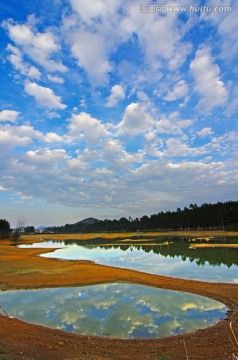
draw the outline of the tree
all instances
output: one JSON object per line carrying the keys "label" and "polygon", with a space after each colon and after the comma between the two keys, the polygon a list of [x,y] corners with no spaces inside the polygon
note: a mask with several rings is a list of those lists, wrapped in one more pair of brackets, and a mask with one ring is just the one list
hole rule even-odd
{"label": "tree", "polygon": [[24,228],[24,232],[27,233],[34,233],[35,231],[35,230],[34,226],[28,226]]}
{"label": "tree", "polygon": [[23,230],[25,221],[24,219],[18,219],[17,223],[17,227],[16,228],[13,232],[12,235],[12,239],[15,241],[19,241],[21,237],[21,231]]}
{"label": "tree", "polygon": [[0,237],[1,239],[6,238],[8,238],[10,233],[10,223],[6,220],[4,219],[0,219]]}

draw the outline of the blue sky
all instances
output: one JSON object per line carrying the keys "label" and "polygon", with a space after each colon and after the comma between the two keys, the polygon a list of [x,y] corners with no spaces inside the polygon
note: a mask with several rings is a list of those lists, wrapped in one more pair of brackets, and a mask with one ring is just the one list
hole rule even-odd
{"label": "blue sky", "polygon": [[9,220],[13,227],[19,218],[24,218],[27,225],[58,225],[75,222],[91,215],[100,219],[148,215],[164,210],[171,210],[197,203],[237,200],[238,184],[237,164],[238,56],[238,2],[233,0],[213,1],[163,1],[163,8],[154,6],[162,3],[151,2],[149,7],[137,0],[90,0],[49,0],[28,2],[21,0],[0,1],[1,78],[0,97],[0,217]]}

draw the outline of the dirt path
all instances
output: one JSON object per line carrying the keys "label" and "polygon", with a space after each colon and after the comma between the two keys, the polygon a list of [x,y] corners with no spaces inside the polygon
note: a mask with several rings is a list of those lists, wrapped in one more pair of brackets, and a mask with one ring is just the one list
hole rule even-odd
{"label": "dirt path", "polygon": [[[18,249],[7,241],[0,241],[0,289],[4,290],[11,289],[28,289],[48,287],[75,286],[114,282],[121,282],[139,284],[189,292],[209,297],[222,302],[230,309],[227,319],[221,321],[216,325],[204,330],[199,330],[193,333],[160,339],[149,339],[127,340],[104,338],[77,335],[30,324],[0,315],[0,359],[22,359],[29,360],[38,359],[42,360],[46,359],[69,360],[77,359],[106,360],[121,360],[125,359],[138,360],[197,359],[232,359],[233,348],[230,339],[232,335],[228,323],[232,321],[235,333],[238,337],[238,284],[208,283],[197,281],[178,279],[98,265],[88,261],[73,261],[42,258],[36,255],[50,250],[42,249]],[[27,242],[34,241],[28,237]]]}

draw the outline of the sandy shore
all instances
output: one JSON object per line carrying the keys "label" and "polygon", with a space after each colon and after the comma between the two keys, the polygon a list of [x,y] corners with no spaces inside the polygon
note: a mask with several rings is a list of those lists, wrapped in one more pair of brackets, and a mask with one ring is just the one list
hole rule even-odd
{"label": "sandy shore", "polygon": [[[10,241],[0,241],[0,290],[17,289],[29,289],[47,287],[75,286],[115,282],[121,282],[138,284],[189,292],[209,297],[222,302],[230,309],[227,319],[221,321],[216,325],[204,330],[199,330],[193,333],[160,339],[149,339],[127,340],[94,337],[77,335],[30,324],[0,315],[0,359],[40,359],[65,360],[69,359],[116,360],[128,359],[133,360],[152,359],[150,360],[185,359],[187,350],[187,359],[231,359],[234,349],[230,340],[232,336],[229,326],[230,321],[232,321],[235,333],[238,337],[238,285],[234,284],[214,283],[208,283],[197,281],[178,279],[155,275],[146,274],[141,272],[98,265],[88,261],[71,261],[37,257],[40,253],[52,251],[48,249],[20,249],[12,245]],[[34,237],[26,237],[23,242],[31,243],[41,239]],[[117,238],[118,234],[106,234],[107,238]],[[46,238],[56,238],[55,234]],[[129,238],[128,232],[124,237]],[[76,238],[71,235],[68,239]],[[208,236],[203,232],[201,236]],[[90,236],[85,234],[84,239]],[[66,238],[61,235],[61,239]],[[197,232],[195,236],[199,236]]]}
{"label": "sandy shore", "polygon": [[195,248],[193,249],[200,248],[238,248],[238,244],[227,244],[223,243],[225,244],[192,244],[191,243],[190,248]]}

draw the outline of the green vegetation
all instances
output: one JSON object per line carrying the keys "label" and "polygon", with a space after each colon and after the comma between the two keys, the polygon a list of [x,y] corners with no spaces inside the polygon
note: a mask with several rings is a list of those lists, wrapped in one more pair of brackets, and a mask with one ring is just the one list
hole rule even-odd
{"label": "green vegetation", "polygon": [[7,238],[9,237],[10,231],[10,225],[8,221],[4,219],[0,219],[0,239]]}
{"label": "green vegetation", "polygon": [[28,227],[24,227],[24,233],[28,234],[32,234],[36,231],[35,230],[34,226],[26,226]]}
{"label": "green vegetation", "polygon": [[221,202],[214,204],[208,204],[206,203],[199,206],[195,204],[190,204],[189,208],[185,207],[182,211],[179,207],[176,211],[160,212],[149,217],[145,215],[140,218],[132,219],[130,216],[129,219],[123,217],[118,220],[106,220],[96,221],[92,223],[79,222],[75,224],[66,224],[65,226],[48,228],[47,230],[54,233],[76,233],[83,232],[87,233],[94,232],[142,231],[161,230],[190,230],[205,229],[214,230],[212,229],[238,230],[238,201],[231,201],[223,203]]}

